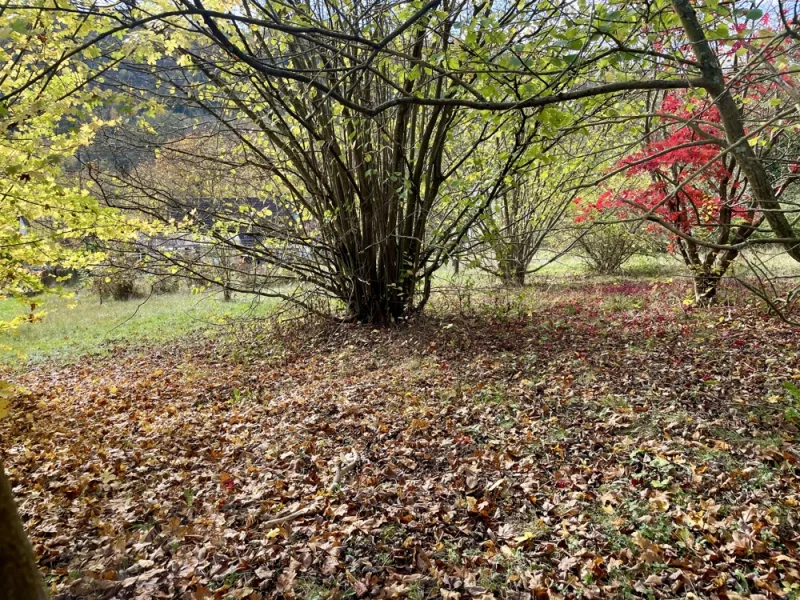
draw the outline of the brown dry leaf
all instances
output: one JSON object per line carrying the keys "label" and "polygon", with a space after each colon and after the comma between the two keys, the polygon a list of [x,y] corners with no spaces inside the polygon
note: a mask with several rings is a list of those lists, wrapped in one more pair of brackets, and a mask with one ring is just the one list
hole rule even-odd
{"label": "brown dry leaf", "polygon": [[[377,333],[354,325],[251,340],[242,333],[228,349],[218,340],[142,348],[124,347],[71,365],[38,364],[4,377],[29,390],[10,399],[9,414],[0,423],[6,467],[41,566],[58,600],[79,596],[88,599],[247,595],[251,589],[297,597],[314,586],[361,598],[420,589],[431,596],[521,598],[619,597],[621,584],[612,573],[624,572],[630,583],[665,599],[691,593],[722,596],[730,572],[759,573],[750,589],[772,600],[800,581],[796,542],[800,488],[796,466],[798,426],[782,394],[773,405],[763,399],[779,394],[780,382],[800,372],[799,332],[781,329],[743,309],[721,323],[709,313],[676,313],[663,301],[675,290],[629,282],[614,285],[615,293],[645,302],[637,312],[604,309],[608,284],[554,285],[529,316],[448,315],[446,330],[436,320]],[[362,460],[338,490],[327,491],[339,458],[356,451]],[[282,524],[264,526],[267,520],[305,510]]]}

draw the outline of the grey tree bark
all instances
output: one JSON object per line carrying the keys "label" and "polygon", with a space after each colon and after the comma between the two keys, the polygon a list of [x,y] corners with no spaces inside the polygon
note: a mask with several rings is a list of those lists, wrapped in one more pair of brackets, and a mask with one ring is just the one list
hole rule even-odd
{"label": "grey tree bark", "polygon": [[46,595],[33,550],[28,540],[13,497],[11,487],[4,471],[2,463],[0,463],[0,589],[5,600],[47,600]]}

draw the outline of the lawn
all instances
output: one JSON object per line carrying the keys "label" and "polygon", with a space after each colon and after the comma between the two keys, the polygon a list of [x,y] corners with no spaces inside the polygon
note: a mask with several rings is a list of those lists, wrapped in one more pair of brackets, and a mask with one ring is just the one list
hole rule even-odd
{"label": "lawn", "polygon": [[[81,290],[73,298],[47,297],[44,302],[37,298],[30,300],[37,303],[35,322],[23,324],[16,329],[0,334],[0,362],[39,361],[46,359],[72,360],[84,354],[104,351],[122,342],[151,343],[162,343],[179,338],[192,331],[202,334],[213,334],[231,317],[264,316],[275,305],[275,301],[236,296],[232,302],[223,302],[219,295],[207,294],[176,293],[126,301],[101,301],[97,296]],[[0,300],[0,321],[30,312],[30,304],[12,299]]]}
{"label": "lawn", "polygon": [[438,300],[429,314],[412,325],[383,331],[356,325],[304,323],[272,330],[254,326],[239,327],[235,336],[197,337],[168,344],[121,345],[90,360],[64,365],[40,362],[14,378],[23,390],[0,425],[5,463],[47,582],[55,598],[441,598],[445,599],[646,598],[800,598],[800,493],[798,432],[800,403],[784,384],[800,381],[800,330],[786,327],[745,302],[701,311],[684,305],[687,283],[638,280],[579,280],[574,278],[496,297]]}

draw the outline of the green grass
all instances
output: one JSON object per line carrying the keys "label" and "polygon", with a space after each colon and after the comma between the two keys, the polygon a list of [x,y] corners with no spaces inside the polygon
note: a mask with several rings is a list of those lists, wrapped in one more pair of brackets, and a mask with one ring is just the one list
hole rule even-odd
{"label": "green grass", "polygon": [[800,264],[789,256],[784,252],[774,248],[759,252],[747,251],[744,256],[733,263],[733,267],[739,273],[744,275],[749,272],[748,262],[774,276],[792,276],[796,277],[800,276]]}
{"label": "green grass", "polygon": [[[677,255],[662,254],[653,256],[637,255],[628,260],[617,275],[629,278],[652,278],[680,276],[690,277],[690,273]],[[745,256],[735,261],[728,275],[736,274],[746,276],[750,273],[749,262],[776,276],[800,276],[800,265],[781,250],[773,249],[759,252],[748,250]],[[534,283],[538,277],[557,276],[592,276],[584,261],[572,251],[553,260],[555,253],[549,250],[541,250],[529,265],[530,270],[540,269],[528,276],[528,283]],[[454,275],[451,265],[438,270],[434,283],[463,283],[470,279],[476,287],[498,285],[498,279],[478,269],[463,268],[458,275]]]}
{"label": "green grass", "polygon": [[[83,354],[100,351],[118,342],[162,342],[180,337],[192,331],[211,335],[230,317],[265,316],[276,306],[276,300],[239,296],[230,302],[223,302],[219,296],[208,294],[197,295],[186,292],[121,302],[106,300],[101,304],[97,296],[81,290],[74,298],[51,297],[33,299],[45,313],[41,320],[31,323],[25,323],[13,330],[0,333],[0,363],[15,363],[28,360],[37,361],[44,359],[69,360]],[[20,314],[29,314],[29,305],[16,300],[0,300],[0,322]]]}

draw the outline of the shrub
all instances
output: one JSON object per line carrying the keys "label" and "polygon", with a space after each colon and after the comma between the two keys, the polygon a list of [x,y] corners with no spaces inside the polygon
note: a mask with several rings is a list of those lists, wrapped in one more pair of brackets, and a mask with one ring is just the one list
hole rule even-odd
{"label": "shrub", "polygon": [[49,288],[58,287],[71,287],[79,285],[85,276],[85,273],[77,269],[54,266],[45,266],[42,270],[39,275],[41,281],[44,286]]}
{"label": "shrub", "polygon": [[151,291],[153,295],[164,295],[177,293],[180,289],[181,284],[181,280],[179,277],[171,276],[154,279],[151,284]]}
{"label": "shrub", "polygon": [[134,271],[127,270],[125,271],[119,271],[100,273],[95,274],[92,280],[91,288],[102,300],[111,299],[118,301],[124,301],[144,297],[148,295],[147,285],[142,277]]}
{"label": "shrub", "polygon": [[591,271],[601,274],[610,274],[619,272],[623,264],[635,255],[646,250],[646,242],[642,237],[630,232],[623,223],[611,224],[593,225],[578,238],[577,245],[581,257]]}

